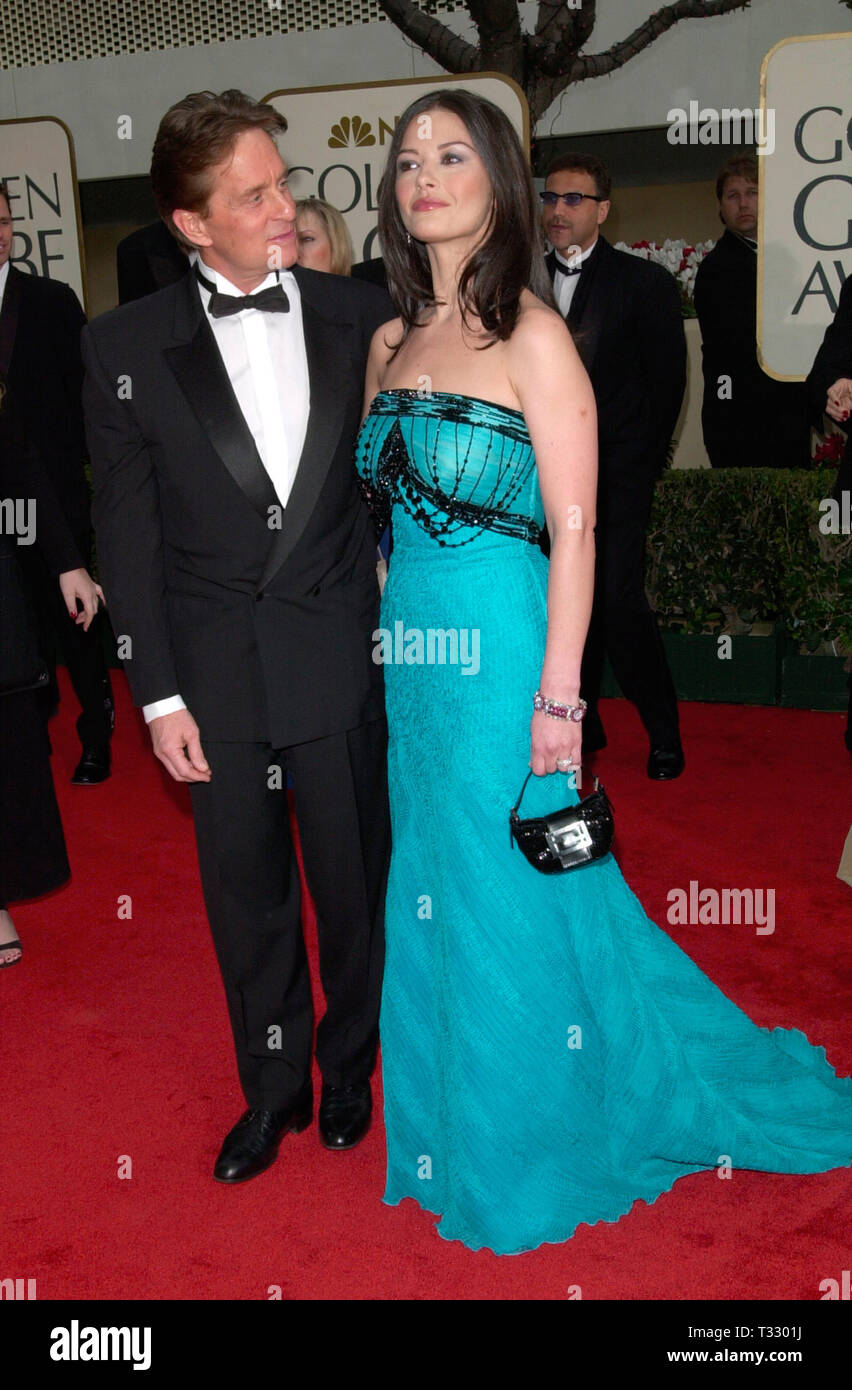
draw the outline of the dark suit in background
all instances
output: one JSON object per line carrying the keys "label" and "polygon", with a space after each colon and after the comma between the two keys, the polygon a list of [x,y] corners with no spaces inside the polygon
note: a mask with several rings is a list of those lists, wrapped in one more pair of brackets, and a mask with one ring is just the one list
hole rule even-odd
{"label": "dark suit in background", "polygon": [[350,272],[353,277],[376,284],[387,291],[388,287],[384,261],[381,256],[354,264]]}
{"label": "dark suit in background", "polygon": [[[822,431],[828,389],[840,378],[852,379],[852,276],[842,285],[836,316],[826,330],[823,340],[805,384],[812,421],[815,427]],[[840,428],[846,431],[846,442],[839,469],[835,495],[839,497],[841,491],[852,489],[852,432],[848,419]]]}
{"label": "dark suit in background", "polygon": [[[623,692],[636,705],[653,749],[678,742],[679,733],[677,700],[656,619],[647,600],[644,577],[645,543],[655,483],[664,466],[686,385],[686,351],[679,292],[674,278],[665,269],[613,248],[601,234],[581,271],[567,320],[594,388],[598,414],[599,468],[597,507],[595,596],[581,672],[581,691],[589,706],[585,729],[590,749],[599,744],[597,706],[605,653]],[[553,252],[546,258],[551,277],[557,274]]]}
{"label": "dark suit in background", "polygon": [[157,221],[138,229],[121,240],[116,247],[116,263],[119,305],[136,300],[176,282],[185,276],[188,266],[188,258],[162,220]]}
{"label": "dark suit in background", "polygon": [[[755,248],[728,228],[701,263],[695,279],[694,300],[701,330],[704,385],[702,420],[705,447],[713,467],[808,467],[810,439],[804,383],[776,381],[762,370],[757,358],[756,325],[757,257]],[[730,377],[730,394],[725,384],[720,399],[720,377]]]}
{"label": "dark suit in background", "polygon": [[[86,447],[81,398],[83,371],[79,338],[86,319],[74,292],[64,283],[26,274],[10,264],[0,318],[0,374],[5,374],[28,440],[40,457],[85,568],[89,568],[91,553],[90,502],[85,470]],[[27,553],[22,561],[35,598],[44,652],[55,683],[56,639],[60,642],[81,709],[76,728],[83,748],[108,748],[111,734],[112,698],[104,652],[103,617],[99,613],[87,632],[70,621],[59,589],[41,553]]]}
{"label": "dark suit in background", "polygon": [[[388,297],[359,281],[294,267],[300,294],[310,387],[310,410],[304,447],[287,503],[282,510],[234,394],[192,273],[175,285],[96,319],[84,333],[86,415],[95,482],[95,516],[103,582],[117,632],[132,637],[132,656],[126,667],[135,702],[142,707],[179,693],[196,721],[213,778],[190,788],[204,895],[229,1007],[240,1076],[249,1107],[285,1111],[309,1080],[313,1021],[310,980],[301,926],[298,867],[289,835],[287,797],[278,770],[291,771],[306,875],[315,904],[327,1011],[317,1030],[317,1057],[324,1080],[333,1087],[365,1082],[374,1068],[384,947],[383,904],[389,845],[382,670],[371,658],[379,604],[373,526],[356,484],[353,446],[361,415],[366,359],[373,330],[393,315]],[[132,400],[119,400],[115,380],[126,373],[133,382]]]}
{"label": "dark suit in background", "polygon": [[[36,547],[57,591],[59,574],[82,567],[83,563],[48,476],[36,452],[27,444],[11,395],[0,392],[0,498],[35,502],[35,544],[19,544],[16,536],[0,533],[0,771],[0,907],[49,892],[64,884],[70,874],[63,831],[52,779],[49,744],[38,691],[31,679],[38,674],[37,633],[34,613],[28,609],[26,586],[17,571],[22,557]],[[25,675],[20,664],[25,652],[34,665]]]}
{"label": "dark suit in background", "polygon": [[[841,378],[852,379],[852,277],[846,279],[842,287],[837,311],[833,322],[829,325],[806,382],[809,405],[815,427],[821,432],[828,388]],[[839,467],[833,494],[842,507],[844,493],[852,494],[852,431],[849,418],[845,423],[846,441]],[[845,736],[846,745],[852,753],[852,675],[850,675],[850,698]]]}

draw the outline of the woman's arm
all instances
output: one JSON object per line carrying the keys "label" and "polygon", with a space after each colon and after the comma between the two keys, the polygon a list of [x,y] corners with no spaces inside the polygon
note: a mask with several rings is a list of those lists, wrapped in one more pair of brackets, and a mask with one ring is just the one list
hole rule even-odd
{"label": "woman's arm", "polygon": [[[531,436],[551,544],[547,605],[547,636],[539,687],[545,698],[576,706],[579,702],[581,660],[591,613],[594,584],[594,536],[597,481],[597,413],[591,385],[563,319],[548,308],[536,305],[527,309],[509,343],[509,371]],[[581,759],[581,724],[553,718],[537,711],[531,721],[531,767],[536,776],[555,771],[557,759],[571,758],[577,767]]]}
{"label": "woman's arm", "polygon": [[386,366],[393,348],[388,345],[398,343],[401,335],[402,327],[402,320],[398,318],[382,324],[375,331],[372,338],[366,368],[364,401],[362,415],[362,422],[368,413],[373,398],[380,389]]}

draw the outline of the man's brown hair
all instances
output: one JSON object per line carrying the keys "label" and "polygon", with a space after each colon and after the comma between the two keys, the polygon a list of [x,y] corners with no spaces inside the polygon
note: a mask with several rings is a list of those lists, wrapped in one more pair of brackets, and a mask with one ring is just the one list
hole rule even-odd
{"label": "man's brown hair", "polygon": [[728,178],[741,177],[755,184],[758,184],[758,166],[757,157],[750,155],[737,155],[730,158],[720,169],[716,180],[715,189],[717,200],[721,201],[724,191],[725,184]]}
{"label": "man's brown hair", "polygon": [[591,176],[594,181],[597,197],[609,201],[612,185],[611,176],[607,167],[602,160],[590,154],[570,152],[553,158],[547,168],[546,179],[555,173],[581,171]]}
{"label": "man's brown hair", "polygon": [[161,120],[153,148],[150,174],[154,198],[161,217],[181,245],[190,251],[195,247],[181,235],[172,218],[172,213],[179,208],[207,215],[212,188],[211,169],[229,156],[239,135],[253,129],[262,129],[273,138],[288,127],[286,120],[272,105],[257,102],[237,89],[230,89],[218,94],[208,90],[190,94],[170,108]]}
{"label": "man's brown hair", "polygon": [[5,201],[11,214],[11,206],[6,185],[1,179],[0,181],[0,195]]}

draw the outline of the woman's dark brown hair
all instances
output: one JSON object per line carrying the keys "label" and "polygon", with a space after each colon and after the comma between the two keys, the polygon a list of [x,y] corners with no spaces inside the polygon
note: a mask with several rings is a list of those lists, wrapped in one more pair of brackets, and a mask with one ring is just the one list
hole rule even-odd
{"label": "woman's dark brown hair", "polygon": [[477,316],[492,342],[508,340],[517,323],[521,292],[527,287],[552,308],[554,303],[550,278],[545,267],[539,209],[530,169],[510,119],[491,101],[460,88],[431,91],[411,104],[397,122],[379,192],[378,231],[390,292],[404,324],[398,351],[425,308],[436,303],[426,246],[407,235],[396,200],[397,161],[409,123],[433,109],[450,111],[461,119],[489,177],[493,198],[491,218],[483,240],[470,257],[461,274],[458,290],[463,319],[467,325],[469,313]]}
{"label": "woman's dark brown hair", "polygon": [[150,174],[154,198],[161,217],[181,245],[190,250],[195,248],[181,234],[171,218],[174,209],[185,209],[206,215],[213,182],[210,171],[228,157],[239,135],[248,130],[262,129],[273,138],[287,127],[286,119],[272,105],[257,102],[235,88],[217,94],[209,90],[190,94],[170,108],[161,120],[153,148]]}

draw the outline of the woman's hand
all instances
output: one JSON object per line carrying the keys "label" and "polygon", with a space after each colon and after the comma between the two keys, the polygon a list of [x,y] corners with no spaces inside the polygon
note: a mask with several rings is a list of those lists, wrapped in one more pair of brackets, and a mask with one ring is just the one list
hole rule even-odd
{"label": "woman's hand", "polygon": [[[533,712],[531,724],[531,743],[530,766],[535,776],[543,776],[558,771],[576,773],[579,781],[582,745],[581,723],[555,718],[542,710]],[[570,761],[571,767],[565,766],[566,761]],[[557,766],[560,761],[563,766]]]}
{"label": "woman's hand", "polygon": [[825,412],[838,423],[845,423],[852,410],[852,378],[840,378],[828,388]]}
{"label": "woman's hand", "polygon": [[[77,625],[82,625],[86,632],[98,611],[98,601],[105,603],[104,593],[100,585],[96,584],[84,567],[60,573],[59,584],[70,616]],[[77,611],[77,599],[82,603],[82,612]]]}

